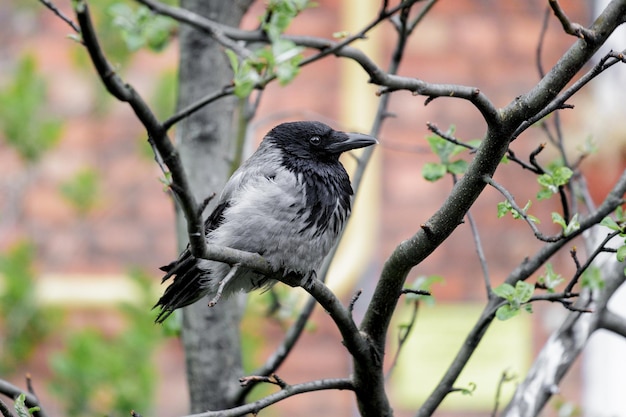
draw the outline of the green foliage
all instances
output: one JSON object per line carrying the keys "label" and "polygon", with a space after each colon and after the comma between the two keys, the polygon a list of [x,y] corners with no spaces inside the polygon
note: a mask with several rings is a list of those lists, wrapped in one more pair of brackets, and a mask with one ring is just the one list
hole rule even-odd
{"label": "green foliage", "polygon": [[65,348],[51,357],[51,366],[55,373],[50,388],[63,401],[68,416],[100,415],[119,416],[127,415],[128,410],[135,409],[149,410],[154,393],[157,377],[151,358],[157,341],[162,337],[160,328],[152,323],[156,316],[144,314],[152,307],[151,279],[146,275],[138,271],[132,271],[131,276],[139,291],[135,303],[120,306],[127,327],[114,336],[105,336],[100,331],[89,328],[70,334],[65,343]]}
{"label": "green foliage", "polygon": [[129,51],[136,51],[142,48],[146,47],[153,51],[157,52],[163,50],[168,44],[177,26],[176,22],[173,19],[160,15],[154,13],[145,6],[141,6],[134,8],[125,3],[114,3],[107,9],[112,18],[112,25],[118,29]]}
{"label": "green foliage", "polygon": [[87,214],[95,205],[98,199],[98,193],[99,177],[97,172],[92,169],[87,168],[80,171],[72,178],[60,185],[60,191],[62,196],[82,215]]}
{"label": "green foliage", "polygon": [[35,58],[31,55],[24,55],[18,63],[13,76],[9,81],[8,85],[0,88],[0,132],[8,144],[16,150],[22,159],[30,163],[35,163],[48,151],[55,146],[59,139],[62,125],[59,120],[49,115],[46,108],[47,88],[45,80],[37,72]]}
{"label": "green foliage", "polygon": [[[459,175],[463,174],[466,170],[468,165],[466,161],[462,159],[451,160],[452,157],[467,149],[467,148],[453,143],[436,135],[431,135],[426,138],[432,151],[439,157],[440,162],[436,163],[426,163],[422,169],[422,176],[428,181],[434,182],[440,179],[448,173]],[[452,136],[455,130],[455,126],[451,126],[446,134]]]}
{"label": "green foliage", "polygon": [[530,304],[526,304],[532,296],[534,291],[534,285],[519,280],[514,287],[506,282],[493,289],[493,293],[507,301],[507,303],[499,307],[496,312],[496,318],[503,321],[509,319],[518,315],[522,307],[528,312],[532,314],[532,308]]}
{"label": "green foliage", "polygon": [[500,202],[497,206],[497,217],[500,218],[504,217],[509,211],[514,219],[519,219],[523,217],[522,214],[526,215],[527,218],[532,222],[538,224],[540,223],[539,219],[536,217],[527,213],[527,212],[531,206],[532,202],[529,200],[526,205],[522,209],[522,213],[515,209],[513,207],[509,201]]}
{"label": "green foliage", "polygon": [[564,281],[561,275],[554,271],[551,263],[546,263],[546,271],[544,275],[539,276],[538,280],[539,284],[543,285],[549,293],[554,293],[554,288]]}
{"label": "green foliage", "polygon": [[581,277],[581,286],[588,289],[593,290],[602,290],[605,285],[604,279],[603,279],[599,269],[596,267],[591,267],[584,271]]}
{"label": "green foliage", "polygon": [[554,194],[558,193],[560,187],[566,185],[569,181],[573,174],[573,172],[570,168],[563,166],[557,166],[545,173],[539,176],[537,180],[541,188],[537,195],[537,199],[541,200],[550,198]]}
{"label": "green foliage", "polygon": [[15,400],[14,404],[14,408],[16,412],[17,417],[31,417],[33,413],[41,410],[41,408],[37,406],[28,408],[25,403],[26,395],[22,392]]}
{"label": "green foliage", "polygon": [[566,222],[560,214],[556,212],[552,212],[552,218],[553,222],[561,226],[563,231],[563,236],[568,236],[580,229],[580,223],[578,219],[578,213],[575,214],[569,222],[570,223]]}
{"label": "green foliage", "polygon": [[35,275],[33,268],[33,263],[35,251],[33,246],[27,242],[21,242],[9,249],[7,253],[0,255],[0,273],[4,278],[4,289],[0,299],[0,319],[3,331],[2,344],[2,349],[0,357],[0,371],[4,373],[10,372],[30,358],[39,344],[50,334],[52,326],[56,318],[55,313],[40,307],[34,297]]}
{"label": "green foliage", "polygon": [[299,72],[299,66],[303,57],[302,53],[304,49],[298,46],[292,41],[281,38],[281,34],[286,30],[293,20],[309,3],[305,0],[273,0],[268,4],[265,14],[262,19],[262,27],[271,42],[268,46],[255,50],[252,55],[242,60],[231,50],[226,51],[234,74],[233,83],[235,87],[234,93],[237,97],[244,98],[248,96],[256,86],[261,85],[274,77],[278,80],[280,85],[285,85],[291,82]]}
{"label": "green foliage", "polygon": [[[619,206],[615,211],[615,219],[607,216],[602,220],[600,224],[606,227],[615,232],[618,232],[620,237],[626,237],[626,216],[623,207]],[[624,262],[626,259],[626,240],[621,246],[617,248],[616,253],[617,258],[618,262]]]}
{"label": "green foliage", "polygon": [[268,4],[264,15],[262,18],[262,28],[272,42],[278,40],[280,36],[289,26],[294,18],[303,10],[308,6],[308,0],[270,0]]}

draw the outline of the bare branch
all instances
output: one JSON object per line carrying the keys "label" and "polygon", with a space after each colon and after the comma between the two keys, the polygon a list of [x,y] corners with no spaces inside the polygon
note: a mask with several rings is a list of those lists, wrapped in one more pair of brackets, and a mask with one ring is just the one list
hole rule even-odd
{"label": "bare branch", "polygon": [[[590,70],[568,88],[560,94],[542,109],[522,123],[514,132],[512,140],[514,140],[523,132],[535,123],[556,110],[564,108],[566,101],[597,76],[617,63],[625,63],[624,52],[618,52],[610,51]],[[573,108],[572,105],[567,108]]]}
{"label": "bare branch", "polygon": [[270,406],[287,398],[300,394],[323,390],[353,390],[354,388],[351,380],[346,378],[341,379],[324,379],[293,385],[289,385],[277,392],[252,403],[247,404],[226,410],[210,411],[186,416],[189,417],[236,417],[248,414],[256,415],[260,411]]}
{"label": "bare branch", "polygon": [[[413,329],[416,322],[418,310],[419,310],[419,300],[415,299],[412,303],[411,315],[409,319],[408,323],[400,325],[398,329],[398,333],[397,340],[398,346],[395,354],[386,376],[386,379],[389,379],[397,365],[401,352]],[[408,293],[424,293],[424,291],[404,289],[403,292]]]}
{"label": "bare branch", "polygon": [[273,373],[268,376],[263,376],[253,375],[245,377],[240,378],[239,380],[242,387],[252,386],[260,382],[273,384],[278,386],[282,389],[286,389],[289,385],[283,380],[274,373]]}
{"label": "bare branch", "polygon": [[48,0],[39,0],[42,4],[50,10],[57,16],[71,27],[76,33],[80,34],[80,29],[77,24],[70,19],[62,12],[58,8],[52,1]]}
{"label": "bare branch", "polygon": [[3,402],[5,401],[0,400],[0,415],[1,413],[3,417],[14,417],[13,413],[12,412],[8,406]]}
{"label": "bare branch", "polygon": [[574,258],[577,268],[573,277],[565,288],[564,293],[567,294],[571,292],[581,276],[591,265],[598,255],[607,250],[606,246],[609,242],[612,239],[620,233],[618,230],[613,232],[607,234],[607,235],[594,250],[588,258],[584,265],[580,265],[575,257]]}
{"label": "bare branch", "polygon": [[361,295],[363,291],[362,289],[359,289],[352,297],[349,303],[348,310],[348,312],[352,315],[355,305]]}
{"label": "bare branch", "polygon": [[626,338],[626,318],[613,312],[606,308],[601,314],[599,319],[598,326],[599,327],[610,331],[625,338]]}
{"label": "bare branch", "polygon": [[506,369],[502,373],[499,381],[497,387],[495,396],[494,407],[490,417],[496,417],[498,410],[501,398],[501,394],[502,388],[504,384],[513,380],[517,377],[514,374],[510,375]]}
{"label": "bare branch", "polygon": [[486,258],[481,240],[479,231],[475,221],[470,211],[468,211],[467,215],[468,223],[469,223],[477,254],[483,275],[483,280],[485,288],[487,298],[492,297],[492,290],[490,277],[489,270]]}
{"label": "bare branch", "polygon": [[555,15],[558,19],[562,25],[565,32],[570,35],[575,36],[582,39],[593,39],[594,33],[581,25],[580,24],[571,22],[568,17],[563,10],[557,0],[549,0],[549,4],[553,11]]}

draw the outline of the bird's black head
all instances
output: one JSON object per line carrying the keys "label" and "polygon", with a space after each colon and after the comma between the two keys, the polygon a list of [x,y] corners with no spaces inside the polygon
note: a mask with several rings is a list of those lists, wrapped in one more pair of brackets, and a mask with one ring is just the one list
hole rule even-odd
{"label": "bird's black head", "polygon": [[357,133],[347,133],[335,130],[321,122],[300,121],[280,124],[271,130],[264,139],[273,143],[289,155],[299,158],[323,161],[338,161],[339,155],[343,152],[376,144],[377,140],[373,136]]}

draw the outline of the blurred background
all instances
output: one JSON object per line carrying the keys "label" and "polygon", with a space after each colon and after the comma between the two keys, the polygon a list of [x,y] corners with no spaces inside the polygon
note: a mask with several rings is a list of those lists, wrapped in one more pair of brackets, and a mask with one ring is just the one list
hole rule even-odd
{"label": "blurred background", "polygon": [[[187,400],[183,353],[178,339],[154,324],[150,309],[159,295],[159,267],[177,256],[173,204],[162,183],[143,129],[128,106],[111,98],[100,84],[82,47],[70,37],[70,28],[36,1],[3,0],[0,11],[0,377],[22,386],[27,372],[50,415],[122,415],[132,409],[157,417],[186,414]],[[354,311],[359,318],[385,259],[401,241],[411,236],[443,202],[452,186],[450,178],[428,183],[422,176],[423,165],[437,160],[429,149],[427,121],[465,141],[481,138],[486,128],[478,112],[468,102],[440,97],[426,106],[424,98],[402,91],[392,95],[390,110],[394,116],[385,121],[363,195],[356,204],[356,236],[329,277],[334,288],[347,302],[358,288],[365,290]],[[438,2],[412,35],[399,73],[432,82],[476,86],[500,107],[532,88],[540,78],[536,54],[546,8],[545,0],[518,2],[456,0]],[[432,283],[433,303],[421,303],[417,324],[389,383],[397,415],[411,415],[438,381],[478,315],[485,298],[482,274],[469,226],[465,223],[434,253],[411,273],[410,282],[420,277]],[[285,120],[318,119],[344,130],[369,132],[378,98],[358,65],[331,57],[307,66],[290,85],[268,85],[248,134],[252,148],[273,125]],[[465,387],[477,386],[472,395],[450,394],[437,416],[484,415],[492,409],[499,379],[504,371],[514,378],[504,386],[504,399],[522,378],[533,357],[565,312],[560,306],[537,305],[534,314],[495,324],[458,384]],[[606,73],[570,101],[576,109],[561,112],[562,128],[572,157],[592,139],[600,149],[582,165],[596,202],[604,197],[624,167],[623,123],[615,123],[614,75]],[[105,53],[125,79],[141,93],[162,120],[172,114],[176,102],[177,41],[131,51],[120,35],[120,17],[134,13],[138,4],[113,0],[90,0]],[[478,225],[494,285],[500,284],[512,269],[540,247],[525,222],[497,218],[496,204],[504,198],[487,188],[471,211]],[[290,383],[348,374],[349,358],[330,319],[318,308],[306,333],[278,374]],[[266,317],[269,294],[252,294],[244,324],[246,366],[250,371],[270,354],[297,311],[301,290],[278,288],[290,302],[275,318]],[[287,32],[329,38],[336,32],[357,30],[377,15],[378,1],[320,1],[298,17]],[[350,392],[313,393],[292,398],[262,415],[354,415],[356,411]],[[580,362],[565,380],[545,415],[571,415],[582,405],[584,385]],[[512,164],[502,166],[494,177],[508,188],[522,205],[540,190],[535,178]],[[387,67],[395,42],[394,29],[387,23],[354,45],[366,51],[383,69]],[[550,15],[541,56],[543,68],[548,70],[576,39],[563,34],[559,22]],[[540,128],[532,128],[512,145],[522,159],[548,139]],[[570,19],[587,26],[594,18],[593,2],[563,2]],[[546,235],[557,232],[549,213],[559,208],[556,201],[535,202],[530,212],[541,220]],[[575,270],[568,253],[552,261],[554,269],[567,278]],[[256,28],[265,4],[257,1],[242,26]],[[401,304],[395,326],[407,321],[413,306]],[[557,154],[548,148],[538,159],[547,165]],[[72,17],[70,1],[58,1],[58,7]],[[389,358],[393,359],[395,334],[390,335]],[[340,267],[344,264],[363,266],[358,271]],[[610,70],[622,77],[623,68]]]}

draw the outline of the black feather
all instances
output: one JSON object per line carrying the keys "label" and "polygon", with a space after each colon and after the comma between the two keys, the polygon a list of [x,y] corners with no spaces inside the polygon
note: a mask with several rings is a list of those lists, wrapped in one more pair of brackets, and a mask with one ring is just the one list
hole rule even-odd
{"label": "black feather", "polygon": [[[166,273],[162,279],[162,283],[166,281],[174,275],[172,281],[153,308],[160,307],[161,310],[155,321],[160,324],[165,320],[177,309],[191,304],[204,296],[202,289],[204,280],[209,279],[208,272],[198,267],[198,260],[193,256],[188,245],[178,259],[165,266],[159,268]],[[219,204],[210,215],[205,222],[205,229],[207,234],[211,231],[215,230],[224,220],[224,212],[229,206],[229,202],[226,201]]]}

